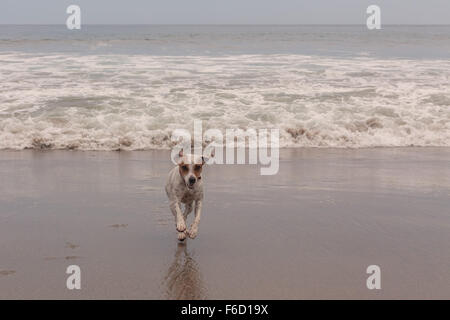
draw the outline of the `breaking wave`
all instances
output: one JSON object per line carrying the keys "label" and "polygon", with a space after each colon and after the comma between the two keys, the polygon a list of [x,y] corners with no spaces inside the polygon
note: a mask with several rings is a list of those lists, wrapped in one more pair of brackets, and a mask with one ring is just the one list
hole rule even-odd
{"label": "breaking wave", "polygon": [[171,132],[179,127],[193,131],[193,120],[203,120],[203,129],[250,128],[279,128],[281,147],[352,147],[405,146],[450,146],[450,60],[420,60],[360,58],[334,58],[299,55],[166,56],[132,55],[42,55],[10,52],[0,55],[0,149],[70,149],[93,150],[139,150],[171,147]]}

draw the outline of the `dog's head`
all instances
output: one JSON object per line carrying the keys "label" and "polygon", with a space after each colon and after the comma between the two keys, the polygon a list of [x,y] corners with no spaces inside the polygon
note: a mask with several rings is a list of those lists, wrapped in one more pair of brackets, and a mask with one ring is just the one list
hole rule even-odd
{"label": "dog's head", "polygon": [[182,149],[179,153],[177,162],[179,169],[180,174],[184,181],[186,185],[189,189],[193,189],[199,182],[201,178],[203,166],[209,159],[204,156],[200,155],[188,154],[184,154]]}

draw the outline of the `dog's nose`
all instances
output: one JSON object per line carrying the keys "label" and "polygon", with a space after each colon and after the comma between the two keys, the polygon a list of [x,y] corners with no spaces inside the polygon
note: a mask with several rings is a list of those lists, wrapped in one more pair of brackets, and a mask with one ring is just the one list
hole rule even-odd
{"label": "dog's nose", "polygon": [[196,178],[192,176],[189,178],[189,184],[192,185],[196,182]]}

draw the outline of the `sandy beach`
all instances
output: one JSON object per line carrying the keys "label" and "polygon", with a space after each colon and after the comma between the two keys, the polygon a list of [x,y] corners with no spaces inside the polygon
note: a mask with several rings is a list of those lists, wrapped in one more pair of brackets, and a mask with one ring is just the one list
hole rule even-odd
{"label": "sandy beach", "polygon": [[[89,299],[93,298],[184,299],[304,299],[450,298],[450,165],[450,148],[312,149],[281,149],[279,174],[272,176],[260,176],[257,165],[217,165],[207,168],[205,173],[206,199],[198,237],[181,245],[177,243],[174,223],[163,188],[167,173],[171,167],[168,151],[115,152],[50,151],[0,151],[0,298],[42,299],[47,298]],[[65,269],[72,264],[80,265],[82,290],[67,290]],[[366,285],[366,267],[373,264],[381,267],[381,290],[367,290]]]}

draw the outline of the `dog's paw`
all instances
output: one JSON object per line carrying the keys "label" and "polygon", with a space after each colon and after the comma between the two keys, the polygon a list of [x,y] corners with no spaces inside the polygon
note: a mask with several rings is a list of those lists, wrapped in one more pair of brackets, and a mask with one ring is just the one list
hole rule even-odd
{"label": "dog's paw", "polygon": [[186,225],[184,221],[181,221],[177,223],[176,226],[176,230],[179,232],[184,232],[186,229]]}
{"label": "dog's paw", "polygon": [[192,226],[191,226],[190,230],[188,232],[189,237],[192,239],[193,239],[197,236],[198,232],[198,227]]}
{"label": "dog's paw", "polygon": [[180,241],[184,241],[186,238],[186,232],[179,232],[178,235],[178,240]]}

